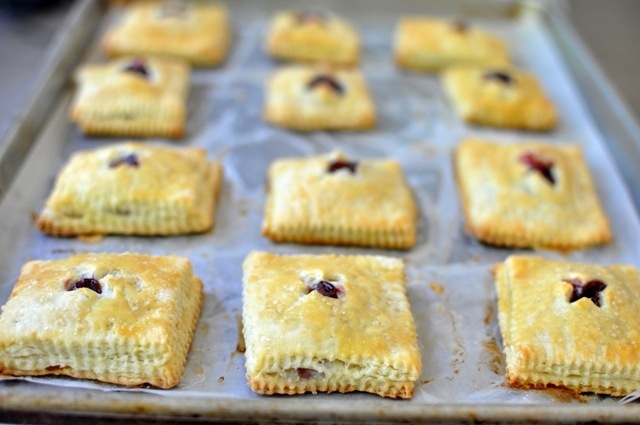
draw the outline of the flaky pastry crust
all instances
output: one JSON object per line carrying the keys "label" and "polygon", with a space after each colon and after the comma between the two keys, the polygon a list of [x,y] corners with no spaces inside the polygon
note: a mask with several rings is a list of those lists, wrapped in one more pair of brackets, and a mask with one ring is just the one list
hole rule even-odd
{"label": "flaky pastry crust", "polygon": [[[577,146],[566,144],[553,145],[539,142],[504,144],[476,139],[465,139],[456,149],[454,157],[456,175],[468,233],[482,241],[499,246],[531,248],[543,248],[567,251],[610,242],[612,237],[609,222],[599,202],[594,186],[580,150]],[[542,162],[551,163],[550,172],[555,182],[548,181],[541,172],[522,161],[526,155],[534,155]]]}
{"label": "flaky pastry crust", "polygon": [[[184,371],[187,354],[199,315],[203,296],[202,282],[194,275],[188,258],[173,256],[152,256],[128,253],[118,254],[101,253],[97,254],[81,254],[58,260],[29,262],[24,265],[19,278],[0,316],[0,373],[20,376],[61,375],[131,386],[147,384],[162,388],[170,388],[177,385]],[[100,293],[85,286],[74,290],[72,285],[84,279],[93,279],[98,282]]]}
{"label": "flaky pastry crust", "polygon": [[[77,89],[70,111],[70,117],[79,127],[84,134],[95,136],[147,137],[183,138],[186,130],[185,125],[187,113],[186,102],[189,86],[189,66],[181,61],[152,58],[124,58],[105,64],[89,64],[82,66],[76,74]],[[147,76],[126,70],[137,62],[142,64]]]}
{"label": "flaky pastry crust", "polygon": [[499,38],[475,27],[467,25],[466,23],[428,17],[404,17],[398,21],[395,34],[394,57],[398,66],[405,69],[424,72],[438,72],[448,67],[459,65],[497,66],[504,67],[510,64],[507,44]]}
{"label": "flaky pastry crust", "polygon": [[203,148],[175,147],[128,142],[93,150],[81,151],[74,154],[59,174],[54,188],[37,220],[37,225],[43,232],[57,236],[93,235],[98,234],[170,235],[203,232],[210,230],[213,226],[218,194],[222,184],[222,166],[216,162],[209,162]]}
{"label": "flaky pastry crust", "polygon": [[[591,392],[615,395],[625,395],[640,388],[640,319],[637,313],[640,296],[640,275],[635,267],[620,265],[605,266],[557,261],[525,256],[509,256],[505,262],[496,266],[494,270],[498,299],[498,316],[506,358],[507,381],[513,386],[524,388],[565,387],[580,393]],[[571,301],[573,282],[583,284],[596,280],[607,286],[598,294],[598,305],[587,296]]]}
{"label": "flaky pastry crust", "polygon": [[360,41],[357,32],[345,21],[333,14],[316,14],[308,16],[303,12],[293,10],[279,11],[273,16],[266,43],[266,48],[269,54],[275,58],[292,61],[329,63],[339,65],[354,65],[358,63],[360,51]]}
{"label": "flaky pastry crust", "polygon": [[[251,252],[243,264],[243,321],[246,346],[246,369],[248,382],[253,391],[263,394],[301,394],[307,392],[337,392],[366,391],[388,397],[410,398],[421,370],[421,363],[415,328],[406,293],[403,260],[378,256],[338,256],[334,255],[312,256],[280,256],[264,252]],[[336,298],[322,295],[319,291],[309,289],[323,280],[332,282],[339,293]]]}
{"label": "flaky pastry crust", "polygon": [[108,30],[102,41],[102,49],[108,57],[116,57],[138,55],[168,56],[186,61],[196,67],[216,66],[226,58],[231,39],[231,29],[226,9],[222,4],[199,1],[141,1],[126,6],[123,17],[119,23]]}
{"label": "flaky pastry crust", "polygon": [[271,165],[268,177],[269,187],[262,233],[277,242],[289,242],[346,245],[359,245],[398,249],[407,249],[415,246],[417,231],[417,208],[398,162],[390,159],[366,159],[355,161],[353,171],[347,168],[330,171],[331,165],[350,160],[337,151],[327,155],[305,158],[280,159]]}

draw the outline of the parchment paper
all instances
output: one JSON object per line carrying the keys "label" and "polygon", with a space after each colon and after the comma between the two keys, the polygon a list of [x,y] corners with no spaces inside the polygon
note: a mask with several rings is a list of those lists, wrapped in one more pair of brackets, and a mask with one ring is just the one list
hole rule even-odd
{"label": "parchment paper", "polygon": [[[499,249],[485,246],[465,235],[457,193],[451,170],[451,151],[463,136],[477,136],[512,143],[528,140],[577,143],[583,148],[602,203],[613,225],[613,244],[563,255],[548,251],[534,252],[544,257],[606,264],[623,262],[639,266],[640,228],[637,215],[615,167],[575,85],[542,24],[533,13],[515,21],[470,20],[508,40],[516,63],[536,74],[560,111],[560,128],[547,134],[492,130],[464,125],[457,117],[444,96],[437,76],[406,73],[394,68],[391,59],[393,25],[401,13],[374,21],[360,21],[356,10],[348,17],[357,27],[364,41],[362,69],[372,90],[378,112],[378,123],[374,131],[358,133],[298,133],[269,126],[260,120],[264,80],[279,66],[262,51],[262,40],[269,12],[247,20],[234,15],[235,39],[230,58],[221,69],[194,71],[189,104],[189,136],[175,145],[201,146],[224,163],[226,175],[212,234],[165,238],[109,237],[93,243],[44,236],[33,226],[32,215],[41,209],[57,173],[72,152],[116,142],[120,139],[90,139],[82,136],[66,119],[72,89],[63,97],[0,209],[0,301],[5,302],[24,262],[33,259],[53,259],[83,252],[134,252],[183,255],[191,259],[206,288],[205,301],[183,379],[175,390],[133,389],[66,378],[26,378],[39,384],[137,392],[146,391],[169,396],[246,399],[257,396],[247,388],[244,375],[244,355],[237,350],[241,309],[241,265],[247,253],[256,248],[284,254],[308,253],[379,254],[405,258],[409,282],[408,293],[417,327],[424,369],[411,403],[511,403],[570,402],[615,403],[618,399],[606,397],[576,397],[560,390],[522,391],[506,387],[490,266],[512,254],[532,251]],[[274,244],[261,236],[266,170],[275,158],[323,153],[339,148],[352,157],[395,157],[401,163],[420,208],[420,227],[417,247],[406,252],[373,249]],[[365,394],[302,395],[338,401],[378,397]],[[87,59],[101,62],[95,40]]]}

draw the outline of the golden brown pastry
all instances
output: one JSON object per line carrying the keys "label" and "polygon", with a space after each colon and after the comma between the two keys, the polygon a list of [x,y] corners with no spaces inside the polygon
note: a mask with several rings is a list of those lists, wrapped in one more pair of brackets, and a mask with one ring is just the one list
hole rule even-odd
{"label": "golden brown pastry", "polygon": [[340,256],[332,255],[312,256],[306,255],[280,256],[264,252],[252,252],[245,260],[243,268],[243,323],[246,346],[246,370],[248,383],[253,391],[263,394],[301,394],[307,392],[341,392],[364,391],[387,397],[412,398],[414,383],[421,373],[421,362],[414,323],[406,293],[404,267],[401,259],[378,256]]}
{"label": "golden brown pastry", "polygon": [[65,259],[46,261],[32,261],[25,264],[9,299],[3,307],[0,317],[0,373],[12,375],[61,375],[102,381],[129,386],[148,384],[162,388],[170,388],[177,385],[184,371],[187,354],[200,312],[203,295],[202,282],[193,273],[191,264],[187,258],[172,256],[151,256],[131,253],[115,254],[78,254]]}
{"label": "golden brown pastry", "polygon": [[281,159],[272,164],[269,171],[269,190],[262,233],[277,242],[288,242],[370,246],[399,249],[408,249],[415,245],[417,230],[417,209],[411,192],[405,180],[399,163],[393,160],[352,160],[338,152],[315,157]]}
{"label": "golden brown pastry", "polygon": [[275,58],[294,61],[330,63],[340,65],[355,65],[359,62],[360,43],[358,34],[348,23],[333,14],[319,12],[315,13],[293,10],[279,11],[273,16],[267,39],[267,51]]}
{"label": "golden brown pastry", "polygon": [[543,248],[569,250],[607,243],[611,240],[609,222],[600,205],[588,170],[578,147],[566,144],[553,145],[536,142],[503,144],[475,139],[466,139],[460,143],[455,152],[455,169],[464,212],[467,232],[482,241],[499,246]]}
{"label": "golden brown pastry", "polygon": [[186,63],[173,60],[137,57],[116,60],[108,64],[89,64],[82,67],[76,75],[77,91],[70,110],[71,120],[77,123],[83,133],[96,136],[151,137],[183,138],[185,131],[185,124],[187,112],[186,103],[189,86],[189,68]]}
{"label": "golden brown pastry", "polygon": [[107,56],[112,57],[140,55],[144,56],[149,55],[168,56],[184,60],[195,66],[216,66],[225,59],[231,41],[231,30],[226,8],[222,4],[200,1],[183,1],[169,0],[167,1],[140,1],[129,5],[125,8],[123,18],[106,33],[102,42],[103,49]]}
{"label": "golden brown pastry", "polygon": [[72,157],[59,174],[54,188],[37,222],[39,228],[46,233],[59,236],[102,234],[171,235],[206,231],[212,229],[218,194],[222,181],[222,168],[217,162],[208,162],[205,150],[198,148],[164,146],[129,142],[97,149],[78,152]]}
{"label": "golden brown pastry", "polygon": [[373,127],[375,123],[375,107],[365,81],[361,73],[356,70],[333,70],[321,67],[301,66],[284,67],[276,72],[267,83],[263,113],[264,120],[275,125],[301,131],[326,130],[365,130]]}
{"label": "golden brown pastry", "polygon": [[487,67],[468,67],[463,66],[446,69],[442,77],[445,91],[458,114],[464,121],[482,126],[541,131],[547,131],[555,128],[558,120],[556,109],[551,101],[544,92],[533,75],[527,72],[514,69]]}
{"label": "golden brown pastry", "polygon": [[455,21],[426,17],[405,17],[399,21],[396,30],[394,51],[396,63],[402,68],[416,71],[437,72],[454,65],[461,65],[496,66],[503,67],[509,65],[508,47],[504,41],[463,21]]}
{"label": "golden brown pastry", "polygon": [[623,396],[640,388],[640,317],[638,313],[638,301],[640,297],[640,276],[637,269],[631,266],[615,265],[606,267],[597,265],[563,262],[523,256],[511,256],[494,270],[498,297],[498,315],[506,359],[507,379],[511,385],[524,388],[540,388],[550,386],[566,387],[579,393],[591,392]]}

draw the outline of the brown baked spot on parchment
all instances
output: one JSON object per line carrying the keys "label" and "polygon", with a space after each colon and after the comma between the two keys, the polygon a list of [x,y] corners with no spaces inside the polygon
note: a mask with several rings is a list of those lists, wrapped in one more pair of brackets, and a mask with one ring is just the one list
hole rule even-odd
{"label": "brown baked spot on parchment", "polygon": [[430,283],[429,284],[429,289],[434,293],[438,295],[442,294],[445,290],[444,286],[436,282],[432,282]]}
{"label": "brown baked spot on parchment", "polygon": [[502,352],[498,346],[497,342],[493,339],[487,339],[482,342],[483,347],[490,356],[490,358],[487,364],[493,373],[500,375],[504,373],[503,360],[504,360]]}
{"label": "brown baked spot on parchment", "polygon": [[492,302],[488,302],[486,307],[484,321],[485,325],[487,325],[491,324],[494,318],[494,310],[495,312],[494,306]]}
{"label": "brown baked spot on parchment", "polygon": [[81,242],[85,243],[96,244],[102,242],[104,239],[104,235],[98,234],[95,234],[91,235],[78,235],[76,239]]}

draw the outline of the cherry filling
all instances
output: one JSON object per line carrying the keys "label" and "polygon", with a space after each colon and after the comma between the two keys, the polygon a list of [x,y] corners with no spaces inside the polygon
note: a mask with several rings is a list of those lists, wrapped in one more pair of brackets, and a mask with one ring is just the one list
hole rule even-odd
{"label": "cherry filling", "polygon": [[506,85],[512,84],[514,82],[513,77],[509,74],[505,72],[497,71],[492,71],[484,74],[483,77],[486,80],[494,80]]}
{"label": "cherry filling", "polygon": [[309,292],[316,291],[322,295],[328,297],[336,299],[343,293],[343,289],[341,287],[337,286],[330,282],[322,280],[315,284],[309,288]]}
{"label": "cherry filling", "polygon": [[519,161],[524,164],[528,166],[530,170],[534,170],[540,173],[551,185],[555,185],[555,179],[553,175],[552,170],[554,165],[552,161],[543,159],[539,156],[532,152],[525,152],[519,157]]}
{"label": "cherry filling", "polygon": [[591,280],[584,283],[578,278],[571,279],[564,279],[563,281],[572,285],[573,289],[569,302],[572,303],[582,298],[589,298],[596,306],[601,307],[602,292],[607,286],[605,283],[597,279]]}
{"label": "cherry filling", "polygon": [[141,58],[134,58],[128,66],[124,68],[124,72],[131,72],[140,75],[145,78],[149,78],[149,71],[146,64],[145,60]]}
{"label": "cherry filling", "polygon": [[297,368],[296,371],[300,379],[308,379],[317,374],[317,371],[313,369],[303,368]]}
{"label": "cherry filling", "polygon": [[308,83],[307,88],[310,90],[316,88],[314,87],[325,85],[329,87],[336,93],[341,95],[344,94],[344,87],[333,77],[327,74],[320,74],[316,76]]}
{"label": "cherry filling", "polygon": [[109,164],[109,168],[115,168],[121,165],[126,165],[134,167],[139,167],[140,163],[138,157],[133,153],[128,155],[116,158],[112,160]]}
{"label": "cherry filling", "polygon": [[294,13],[297,24],[302,24],[310,22],[314,22],[319,24],[323,24],[326,18],[324,14],[320,12],[310,12],[298,11]]}
{"label": "cherry filling", "polygon": [[329,173],[333,173],[341,169],[347,168],[352,174],[355,174],[357,169],[358,163],[354,161],[334,160],[329,163],[327,170]]}
{"label": "cherry filling", "polygon": [[73,291],[78,289],[85,288],[89,289],[99,294],[103,293],[101,285],[99,281],[93,278],[84,278],[77,281],[67,284],[66,287],[67,291]]}
{"label": "cherry filling", "polygon": [[454,30],[455,31],[459,33],[463,33],[468,31],[468,25],[466,22],[460,21],[455,21],[451,23],[451,26]]}

